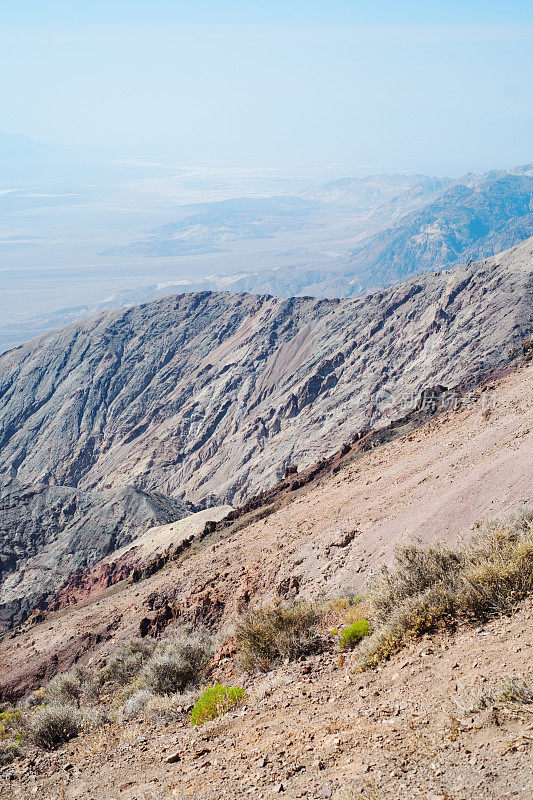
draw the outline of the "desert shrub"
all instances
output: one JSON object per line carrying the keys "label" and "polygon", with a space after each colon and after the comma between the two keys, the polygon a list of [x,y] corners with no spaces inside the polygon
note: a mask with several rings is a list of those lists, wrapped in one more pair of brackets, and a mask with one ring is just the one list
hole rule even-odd
{"label": "desert shrub", "polygon": [[410,545],[397,550],[394,566],[390,569],[383,568],[370,591],[369,602],[377,623],[377,630],[362,647],[361,668],[368,668],[391,656],[408,642],[436,629],[441,624],[453,624],[460,618],[481,621],[493,615],[511,612],[519,602],[533,591],[533,512],[526,509],[502,519],[484,523],[468,545],[457,551],[452,551],[441,545],[425,549]]}
{"label": "desert shrub", "polygon": [[0,739],[12,737],[19,733],[21,729],[22,713],[11,705],[6,705],[0,713]]}
{"label": "desert shrub", "polygon": [[348,626],[360,620],[365,619],[368,615],[368,605],[363,595],[345,589],[342,594],[329,600],[325,605],[323,609],[323,623],[332,628],[338,632],[338,629]]}
{"label": "desert shrub", "polygon": [[77,736],[87,726],[83,714],[76,706],[68,705],[50,704],[37,708],[29,721],[29,739],[37,746],[47,750],[51,750]]}
{"label": "desert shrub", "polygon": [[207,632],[182,630],[174,633],[167,639],[161,641],[143,671],[142,677],[144,686],[159,695],[171,694],[184,691],[188,686],[198,684],[211,655],[211,642]]}
{"label": "desert shrub", "polygon": [[49,703],[74,705],[79,708],[83,699],[93,698],[96,692],[96,688],[93,680],[93,676],[87,671],[78,667],[71,671],[66,673],[56,675],[46,687],[42,702]]}
{"label": "desert shrub", "polygon": [[18,707],[22,710],[29,710],[37,706],[39,706],[45,703],[46,693],[46,687],[40,687],[32,692],[25,698],[18,703]]}
{"label": "desert shrub", "polygon": [[154,652],[157,643],[152,639],[147,638],[143,639],[136,638],[121,647],[116,653],[112,655],[103,669],[98,673],[97,680],[100,685],[110,684],[116,687],[125,687],[139,674]]}
{"label": "desert shrub", "polygon": [[377,621],[386,620],[409,598],[423,593],[434,585],[454,581],[462,565],[463,559],[462,555],[441,544],[426,548],[409,544],[396,549],[393,568],[383,567],[375,579],[370,596],[371,606]]}
{"label": "desert shrub", "polygon": [[341,593],[331,599],[327,602],[325,610],[334,612],[343,613],[356,606],[362,601],[363,597],[362,595],[346,589],[344,589]]}
{"label": "desert shrub", "polygon": [[148,702],[154,697],[153,693],[145,688],[134,692],[125,702],[123,708],[123,714],[126,719],[131,719],[140,716],[144,711]]}
{"label": "desert shrub", "polygon": [[461,604],[464,611],[480,618],[511,611],[518,602],[533,592],[533,511],[524,509],[501,520],[494,520],[483,524],[465,551],[465,563],[461,575]]}
{"label": "desert shrub", "polygon": [[191,712],[191,724],[194,726],[200,725],[223,714],[243,701],[246,697],[246,693],[243,688],[237,687],[227,687],[219,684],[208,688],[204,691],[195,704]]}
{"label": "desert shrub", "polygon": [[279,603],[250,611],[238,620],[236,627],[236,637],[241,656],[243,667],[248,670],[259,669],[265,671],[281,659],[293,659],[317,651],[319,642],[318,626],[322,613],[317,606],[304,602],[296,603]]}
{"label": "desert shrub", "polygon": [[24,752],[19,741],[11,739],[0,739],[0,766],[3,766],[24,755]]}
{"label": "desert shrub", "polygon": [[341,631],[339,643],[339,648],[341,651],[353,649],[364,637],[370,634],[370,626],[367,620],[362,619],[353,623]]}
{"label": "desert shrub", "polygon": [[24,717],[25,731],[30,741],[37,746],[47,750],[51,750],[74,738],[82,732],[93,730],[110,720],[107,714],[103,709],[87,707],[78,708],[77,706],[54,702],[37,707],[31,714]]}

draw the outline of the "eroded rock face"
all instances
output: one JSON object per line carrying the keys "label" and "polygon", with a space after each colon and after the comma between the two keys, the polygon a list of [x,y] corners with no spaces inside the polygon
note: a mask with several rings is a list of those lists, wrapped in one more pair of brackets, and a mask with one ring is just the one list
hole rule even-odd
{"label": "eroded rock face", "polygon": [[533,171],[530,165],[508,172],[493,171],[481,176],[467,177],[422,209],[408,214],[397,224],[375,235],[362,247],[353,252],[351,259],[354,269],[352,276],[361,288],[385,285],[429,269],[445,268],[498,253],[533,235]]}
{"label": "eroded rock face", "polygon": [[[402,399],[417,398],[426,386],[452,386],[506,360],[532,329],[532,239],[502,255],[451,271],[422,276],[388,290],[355,300],[292,299],[204,292],[170,297],[125,310],[112,311],[48,334],[0,356],[0,468],[6,480],[15,477],[22,490],[39,483],[39,498],[30,503],[34,520],[47,520],[57,502],[68,505],[73,494],[90,493],[90,511],[82,514],[84,543],[80,543],[81,530],[66,523],[28,526],[13,507],[3,504],[2,527],[10,582],[16,582],[19,568],[10,543],[21,540],[19,554],[29,552],[37,559],[51,551],[63,577],[80,568],[80,552],[90,565],[134,535],[132,530],[182,517],[186,500],[198,508],[221,503],[239,504],[282,478],[288,465],[305,467],[334,451],[359,429],[386,421]],[[123,492],[126,485],[137,499],[156,492],[181,501],[148,513],[124,511],[119,536],[106,492]],[[36,562],[34,598],[40,596],[42,576],[55,574],[47,565]]]}
{"label": "eroded rock face", "polygon": [[415,395],[430,384],[450,386],[505,360],[531,330],[532,239],[503,255],[455,270],[421,277],[363,299],[339,301],[214,293],[194,293],[175,296],[125,310],[115,310],[44,336],[0,356],[0,442],[3,470],[15,471],[21,484],[41,482],[90,490],[132,485],[201,503],[238,503],[282,477],[287,464],[310,464],[335,449],[361,427],[377,424],[386,409],[402,396]]}
{"label": "eroded rock face", "polygon": [[[126,544],[141,531],[156,523],[166,523],[188,513],[188,507],[180,501],[127,487],[118,489],[90,492],[68,487],[39,485],[22,486],[16,479],[2,484],[0,543],[0,633],[23,620],[37,606],[45,607],[67,576],[82,572],[116,549]],[[106,576],[102,573],[102,587]]]}

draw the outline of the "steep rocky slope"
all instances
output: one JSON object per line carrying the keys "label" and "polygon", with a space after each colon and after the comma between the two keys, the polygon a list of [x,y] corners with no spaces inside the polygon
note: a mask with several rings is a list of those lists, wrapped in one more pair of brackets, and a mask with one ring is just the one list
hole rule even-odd
{"label": "steep rocky slope", "polygon": [[332,451],[362,427],[378,423],[399,402],[433,384],[453,385],[505,361],[532,327],[533,240],[496,257],[448,272],[423,276],[389,290],[356,300],[332,301],[303,298],[287,300],[265,296],[194,293],[164,299],[136,308],[113,311],[42,337],[0,356],[0,442],[3,470],[15,474],[22,484],[40,482],[94,490],[130,485],[201,503],[238,502],[277,481],[289,463],[310,464]]}
{"label": "steep rocky slope", "polygon": [[129,487],[91,492],[60,486],[51,486],[40,484],[23,486],[15,479],[2,484],[1,501],[0,553],[0,634],[12,625],[21,622],[27,614],[39,606],[44,607],[67,576],[85,570],[111,552],[124,545],[149,526],[174,521],[190,511],[187,505],[175,499]]}
{"label": "steep rocky slope", "polygon": [[[228,526],[216,526],[203,536],[203,520],[193,544],[152,574],[137,581],[123,580],[108,588],[91,585],[91,574],[68,587],[71,598],[80,602],[49,614],[27,631],[4,640],[0,646],[0,698],[16,697],[79,660],[97,662],[140,631],[157,635],[176,622],[203,623],[226,634],[231,633],[236,616],[247,607],[278,598],[325,598],[360,591],[380,564],[389,560],[396,542],[407,540],[460,542],[480,520],[533,502],[533,364],[528,364],[471,395],[458,408],[439,413],[421,427],[404,431],[398,438],[360,454],[356,450],[335,465],[332,472],[286,492],[271,504],[241,516]],[[164,548],[180,543],[184,532],[164,532]],[[140,541],[147,561],[154,552],[153,533]],[[115,562],[120,570],[123,553],[105,560],[107,568]],[[215,519],[216,509],[204,512]]]}
{"label": "steep rocky slope", "polygon": [[[221,650],[213,666],[213,679],[247,688],[247,705],[192,730],[187,695],[177,718],[167,721],[150,718],[123,719],[82,735],[52,753],[29,749],[24,759],[0,768],[0,798],[25,800],[32,797],[90,800],[193,797],[204,800],[250,796],[263,800],[276,797],[356,800],[518,800],[531,794],[531,706],[503,708],[482,700],[511,677],[519,681],[530,676],[532,604],[529,599],[512,616],[495,619],[475,628],[463,625],[424,637],[375,670],[361,674],[357,670],[358,651],[341,658],[334,648],[276,668],[265,676],[242,674],[229,646]],[[329,598],[359,589],[374,568],[388,558],[395,541],[410,539],[459,541],[479,519],[532,501],[533,365],[525,363],[470,395],[460,407],[434,416],[422,427],[338,465],[339,469],[291,492],[281,506],[236,519],[233,527],[213,531],[156,574],[135,583],[125,581],[75,605],[46,615],[44,621],[0,644],[0,670],[3,696],[16,695],[73,663],[98,665],[125,640],[138,633],[141,621],[150,620],[156,635],[175,623],[192,619],[231,635],[235,615],[247,607],[280,596]],[[168,527],[148,533],[138,544],[146,555],[184,536],[186,520],[171,531]]]}
{"label": "steep rocky slope", "polygon": [[1,538],[5,544],[1,599],[3,627],[21,619],[35,606],[44,603],[78,568],[90,566],[154,524],[169,522],[192,510],[223,503],[238,504],[281,479],[288,464],[309,465],[337,449],[360,429],[399,415],[429,385],[453,386],[467,377],[473,380],[489,368],[504,362],[533,326],[532,278],[533,244],[531,240],[499,256],[452,271],[428,275],[359,300],[280,299],[266,296],[190,293],[122,311],[109,312],[42,337],[0,356]]}

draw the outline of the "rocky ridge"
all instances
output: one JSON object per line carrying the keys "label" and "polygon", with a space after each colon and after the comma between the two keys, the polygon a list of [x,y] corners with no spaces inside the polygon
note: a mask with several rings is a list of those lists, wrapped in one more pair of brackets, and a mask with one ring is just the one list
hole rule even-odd
{"label": "rocky ridge", "polygon": [[156,491],[198,504],[238,503],[281,479],[288,464],[310,465],[337,448],[360,429],[390,418],[398,406],[415,398],[429,385],[452,386],[505,362],[533,327],[533,239],[503,254],[459,269],[419,277],[389,290],[355,300],[282,299],[265,296],[194,293],[175,296],[130,309],[109,312],[49,334],[0,356],[0,445],[3,454],[2,471],[16,475],[21,484],[42,483],[92,490],[132,485],[143,490]]}
{"label": "rocky ridge", "polygon": [[[69,575],[89,566],[154,524],[173,521],[189,511],[220,504],[240,504],[279,481],[292,463],[304,469],[331,453],[363,428],[384,424],[405,411],[428,385],[452,386],[467,378],[474,380],[489,369],[505,362],[533,327],[532,276],[533,244],[531,240],[499,256],[451,271],[424,276],[358,300],[280,299],[266,296],[190,293],[130,309],[113,311],[67,327],[0,356],[0,446],[2,450],[2,539],[23,544],[7,548],[2,595],[4,626],[20,620],[61,586]],[[108,491],[130,493],[147,510],[143,497],[158,495],[159,512],[129,514],[108,513]],[[79,510],[73,522],[53,508],[90,493],[91,523],[80,538]],[[23,496],[41,486],[29,507]],[[21,490],[9,496],[9,480]]]}

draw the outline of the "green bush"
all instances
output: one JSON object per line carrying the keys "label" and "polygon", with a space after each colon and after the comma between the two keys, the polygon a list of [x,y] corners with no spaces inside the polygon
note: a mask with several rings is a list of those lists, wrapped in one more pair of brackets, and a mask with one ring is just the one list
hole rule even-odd
{"label": "green bush", "polygon": [[258,669],[265,671],[269,669],[276,663],[286,658],[293,659],[317,651],[319,646],[318,625],[322,614],[317,606],[304,602],[297,603],[279,603],[269,606],[265,606],[249,612],[238,620],[236,627],[236,637],[241,656],[243,667],[248,670]]}
{"label": "green bush", "polygon": [[363,619],[355,622],[341,631],[339,644],[339,648],[341,651],[353,649],[364,637],[370,634],[370,626],[367,620]]}
{"label": "green bush", "polygon": [[0,739],[8,738],[16,732],[20,730],[22,715],[18,710],[11,706],[6,704],[3,711],[0,714]]}
{"label": "green bush", "polygon": [[191,724],[194,726],[200,725],[223,714],[243,701],[247,696],[243,688],[237,687],[227,687],[219,684],[214,686],[207,688],[196,702],[191,712]]}

